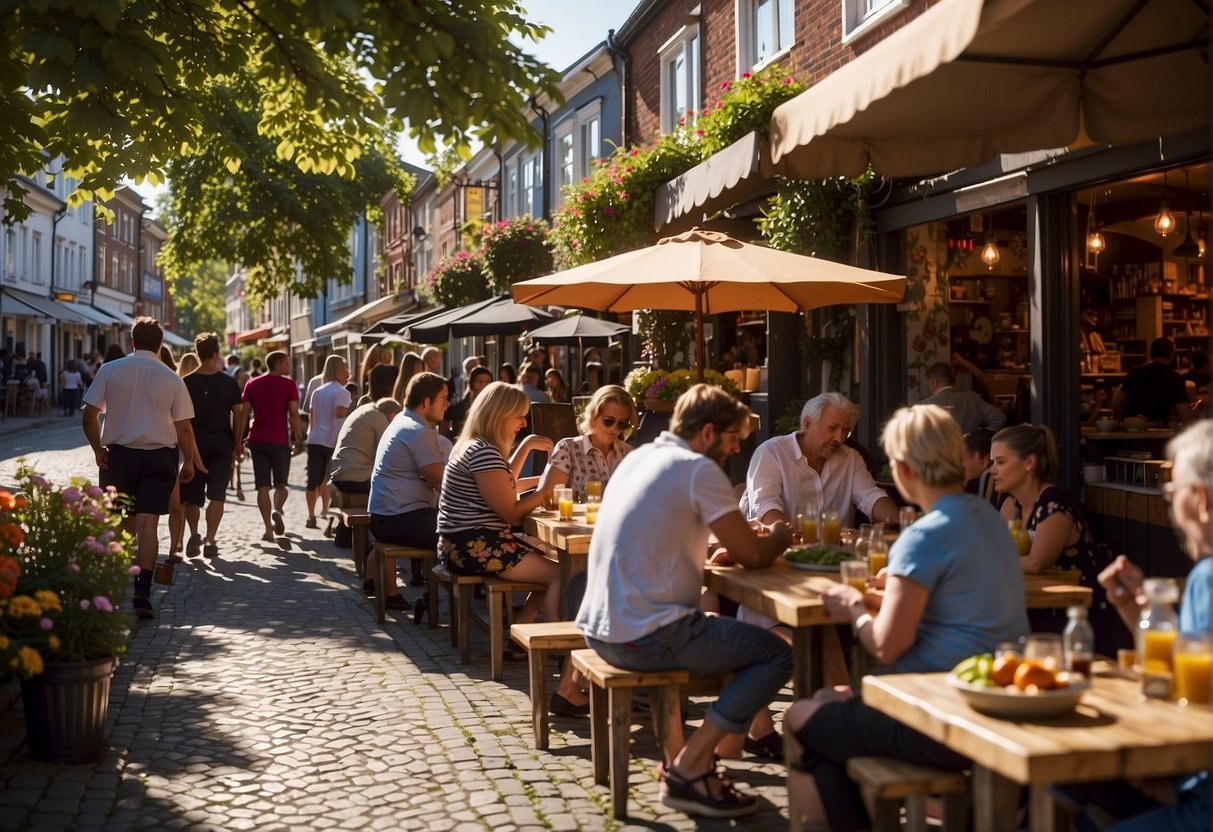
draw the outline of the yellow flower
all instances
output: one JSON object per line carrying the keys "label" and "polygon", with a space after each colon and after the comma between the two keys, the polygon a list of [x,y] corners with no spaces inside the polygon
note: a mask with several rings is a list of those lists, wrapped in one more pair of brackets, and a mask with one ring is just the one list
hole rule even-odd
{"label": "yellow flower", "polygon": [[486,571],[490,573],[496,573],[502,571],[503,565],[499,558],[494,558],[489,559],[485,564]]}
{"label": "yellow flower", "polygon": [[32,676],[37,675],[43,672],[44,667],[42,658],[38,651],[30,647],[26,646],[21,648],[19,652],[19,657],[24,670],[27,676]]}
{"label": "yellow flower", "polygon": [[44,612],[55,612],[62,611],[62,607],[58,596],[55,592],[48,590],[42,590],[35,593],[35,599]]}
{"label": "yellow flower", "polygon": [[51,635],[48,640],[48,643],[51,649],[57,651],[60,649],[61,643],[59,638],[55,635]]}
{"label": "yellow flower", "polygon": [[15,617],[32,616],[41,616],[42,610],[38,603],[32,598],[27,595],[20,595],[12,598],[9,602],[8,606],[9,614]]}

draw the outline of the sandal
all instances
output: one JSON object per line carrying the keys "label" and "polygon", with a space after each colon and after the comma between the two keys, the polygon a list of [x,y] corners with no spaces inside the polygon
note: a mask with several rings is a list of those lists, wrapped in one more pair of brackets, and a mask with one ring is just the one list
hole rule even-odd
{"label": "sandal", "polygon": [[744,743],[744,751],[758,757],[771,760],[782,761],[784,756],[784,749],[782,737],[777,732],[773,731],[762,737],[757,739],[746,736]]}
{"label": "sandal", "polygon": [[[662,774],[663,789],[661,799],[662,804],[688,814],[714,818],[736,818],[754,813],[757,808],[757,798],[743,793],[734,788],[729,781],[719,776],[714,769],[693,778],[687,778],[672,768],[666,767]],[[713,796],[709,782],[716,778],[720,788],[720,797]],[[702,782],[704,791],[700,791],[694,786]]]}

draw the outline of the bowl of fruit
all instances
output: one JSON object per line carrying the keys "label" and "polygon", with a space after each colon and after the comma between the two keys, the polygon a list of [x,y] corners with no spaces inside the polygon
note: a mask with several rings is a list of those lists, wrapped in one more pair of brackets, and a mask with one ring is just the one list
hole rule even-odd
{"label": "bowl of fruit", "polygon": [[1084,676],[1073,676],[1063,671],[1055,671],[1044,663],[1034,659],[1025,659],[1015,653],[1004,653],[996,658],[989,654],[981,654],[964,660],[954,667],[946,680],[975,711],[991,716],[1015,719],[1037,719],[1064,715],[1074,710],[1091,684]]}

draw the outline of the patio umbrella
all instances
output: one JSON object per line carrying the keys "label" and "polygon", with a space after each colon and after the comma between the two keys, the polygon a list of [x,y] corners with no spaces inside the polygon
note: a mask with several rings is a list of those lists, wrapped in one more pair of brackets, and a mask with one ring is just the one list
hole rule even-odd
{"label": "patio umbrella", "polygon": [[451,324],[501,300],[501,298],[495,297],[463,306],[448,309],[438,314],[421,319],[409,324],[400,332],[410,341],[420,344],[437,344],[447,342],[451,336]]}
{"label": "patio umbrella", "polygon": [[629,326],[588,316],[577,314],[558,319],[529,332],[527,337],[546,345],[578,345],[581,349],[587,344],[594,346],[608,346],[611,339],[629,331]]}
{"label": "patio umbrella", "polygon": [[756,309],[791,312],[838,304],[899,302],[905,294],[906,278],[746,243],[724,234],[697,229],[661,240],[655,245],[539,278],[516,283],[512,288],[515,300],[528,304],[550,304],[609,311],[645,309],[694,311],[696,322],[696,365],[701,379],[704,368],[703,316],[710,314]]}
{"label": "patio umbrella", "polygon": [[868,165],[888,176],[919,176],[983,162],[1001,153],[1021,153],[1095,142],[1123,145],[1209,126],[1208,3],[1185,0],[943,0],[814,86],[775,109],[771,122],[771,161],[776,172],[805,179],[860,174]]}
{"label": "patio umbrella", "polygon": [[451,335],[457,337],[517,334],[552,321],[555,316],[546,311],[515,303],[500,298],[498,302],[487,306],[471,314],[452,322],[450,326]]}

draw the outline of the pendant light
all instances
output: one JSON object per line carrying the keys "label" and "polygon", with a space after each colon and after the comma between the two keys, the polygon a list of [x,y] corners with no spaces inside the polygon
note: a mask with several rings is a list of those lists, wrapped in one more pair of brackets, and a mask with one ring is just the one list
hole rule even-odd
{"label": "pendant light", "polygon": [[987,234],[985,243],[981,251],[980,256],[981,261],[986,265],[987,269],[991,271],[1000,262],[1000,252],[994,234],[989,216],[987,218]]}
{"label": "pendant light", "polygon": [[1185,236],[1182,242],[1172,251],[1172,256],[1189,260],[1197,259],[1200,255],[1200,248],[1191,235],[1190,201],[1188,184],[1188,171],[1185,169]]}
{"label": "pendant light", "polygon": [[1170,210],[1170,204],[1167,195],[1167,172],[1164,170],[1164,192],[1162,200],[1160,202],[1159,211],[1153,223],[1155,231],[1164,238],[1175,230],[1177,222]]}
{"label": "pendant light", "polygon": [[1092,192],[1087,220],[1087,227],[1086,246],[1088,251],[1097,255],[1106,249],[1106,242],[1104,237],[1100,231],[1098,222],[1095,216],[1096,198],[1094,190]]}
{"label": "pendant light", "polygon": [[1198,259],[1204,259],[1206,254],[1206,241],[1207,227],[1204,222],[1203,211],[1199,213],[1198,230],[1198,237],[1197,241],[1198,249]]}

